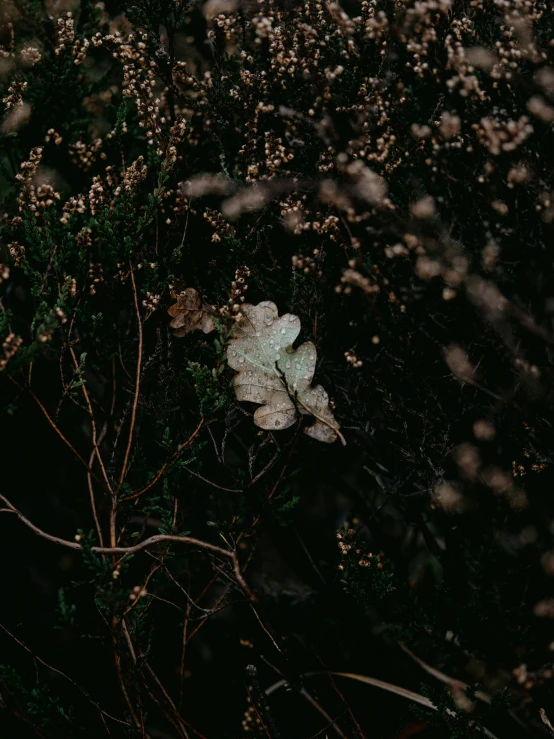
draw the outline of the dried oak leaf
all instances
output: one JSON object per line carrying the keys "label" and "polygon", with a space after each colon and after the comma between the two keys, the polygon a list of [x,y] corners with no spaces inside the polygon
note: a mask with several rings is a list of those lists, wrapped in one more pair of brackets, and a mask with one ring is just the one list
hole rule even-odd
{"label": "dried oak leaf", "polygon": [[174,337],[182,337],[192,330],[199,329],[207,334],[214,330],[214,325],[210,315],[213,311],[212,306],[202,302],[199,293],[193,288],[186,288],[182,294],[177,297],[177,302],[168,309],[168,313],[173,319],[169,325],[175,330]]}
{"label": "dried oak leaf", "polygon": [[338,424],[329,407],[329,397],[322,386],[311,387],[316,361],[316,348],[312,342],[306,342],[296,349],[291,346],[299,334],[301,326],[299,318],[291,313],[279,318],[277,306],[268,300],[255,305],[244,304],[240,307],[242,316],[233,328],[227,351],[228,365],[239,373],[234,379],[235,394],[238,400],[260,404],[253,415],[257,427],[268,430],[281,430],[293,425],[298,414],[311,415],[317,420],[310,426],[305,428],[305,433],[320,441],[331,443],[338,438],[345,443]]}

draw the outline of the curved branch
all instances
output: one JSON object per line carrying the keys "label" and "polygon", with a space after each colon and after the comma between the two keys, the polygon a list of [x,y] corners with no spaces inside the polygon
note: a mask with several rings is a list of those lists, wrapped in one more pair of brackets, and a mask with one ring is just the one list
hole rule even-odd
{"label": "curved branch", "polygon": [[116,492],[119,492],[122,486],[129,467],[129,461],[133,440],[140,389],[143,347],[143,339],[142,322],[138,300],[137,289],[132,265],[131,264],[130,275],[132,284],[134,303],[137,317],[138,337],[138,351],[135,382],[135,389],[132,408],[130,426],[128,440],[118,486]]}
{"label": "curved branch", "polygon": [[[243,577],[236,552],[218,546],[190,536],[183,536],[160,534],[151,537],[135,545],[127,547],[116,546],[114,547],[92,546],[90,550],[95,553],[113,555],[119,554],[126,555],[133,554],[161,542],[168,542],[184,544],[197,547],[229,559],[232,564],[236,580],[250,601],[256,602],[257,598],[251,590]],[[13,513],[29,528],[41,537],[56,544],[75,550],[81,550],[81,545],[77,542],[69,541],[45,532],[30,521],[4,496],[0,494],[0,499],[7,507],[7,512]]]}
{"label": "curved branch", "polygon": [[166,470],[174,464],[175,464],[183,450],[192,443],[204,424],[204,419],[201,420],[197,427],[188,439],[179,446],[179,447],[169,460],[165,462],[159,470],[143,488],[125,497],[124,500],[132,500],[137,498],[149,490],[160,478]]}
{"label": "curved branch", "polygon": [[66,445],[83,465],[96,481],[98,478],[90,466],[73,446],[70,441],[66,438],[57,425],[53,420],[42,403],[33,391],[29,385],[29,391],[31,396],[40,408],[48,422],[57,434]]}

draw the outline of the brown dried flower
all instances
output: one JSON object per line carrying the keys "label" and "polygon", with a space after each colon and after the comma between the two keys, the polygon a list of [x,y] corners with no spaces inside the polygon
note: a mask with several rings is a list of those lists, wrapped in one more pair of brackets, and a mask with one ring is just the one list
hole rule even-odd
{"label": "brown dried flower", "polygon": [[168,309],[168,313],[173,319],[170,324],[171,328],[175,329],[174,336],[179,338],[184,336],[192,330],[199,329],[207,334],[214,330],[215,327],[211,318],[211,314],[214,310],[212,306],[202,302],[199,293],[193,288],[186,288],[182,294],[176,297],[177,302]]}

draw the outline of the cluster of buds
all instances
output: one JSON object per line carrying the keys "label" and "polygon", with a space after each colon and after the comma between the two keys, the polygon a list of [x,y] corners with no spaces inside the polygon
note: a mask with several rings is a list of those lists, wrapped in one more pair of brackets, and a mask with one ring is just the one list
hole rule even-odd
{"label": "cluster of buds", "polygon": [[[343,528],[336,534],[339,548],[342,558],[341,562],[338,566],[339,571],[344,571],[346,567],[345,559],[350,562],[354,559],[360,567],[375,567],[379,570],[383,570],[384,555],[380,553],[376,555],[371,552],[365,552],[355,543],[356,530],[348,527],[346,523]],[[356,525],[359,523],[358,519],[354,519],[352,524]]]}
{"label": "cluster of buds", "polygon": [[54,310],[55,315],[58,320],[62,325],[66,323],[67,323],[67,317],[63,310],[58,306],[56,306]]}
{"label": "cluster of buds", "polygon": [[408,255],[409,251],[403,244],[397,243],[396,245],[390,246],[385,247],[384,251],[386,258],[391,259]]}
{"label": "cluster of buds", "polygon": [[75,39],[74,20],[71,12],[69,11],[61,17],[57,19],[57,23],[55,45],[54,52],[57,57],[68,47],[73,45]]}
{"label": "cluster of buds", "polygon": [[[69,151],[72,157],[72,162],[85,171],[88,171],[96,160],[98,154],[102,159],[106,159],[106,154],[100,151],[102,147],[103,143],[101,138],[96,138],[91,144],[87,144],[80,140],[69,146]],[[54,143],[59,143],[56,139]]]}
{"label": "cluster of buds", "polygon": [[104,281],[103,270],[102,264],[100,263],[95,264],[91,262],[89,266],[88,274],[91,284],[89,289],[90,295],[96,295],[96,285]]}
{"label": "cluster of buds", "polygon": [[180,141],[185,135],[187,131],[187,121],[180,115],[175,122],[170,130],[170,141]]}
{"label": "cluster of buds", "polygon": [[141,155],[126,169],[123,175],[122,185],[117,187],[114,192],[114,196],[118,196],[122,190],[129,193],[137,189],[140,183],[144,181],[147,175],[147,166],[144,162],[144,157]]}
{"label": "cluster of buds", "polygon": [[20,53],[21,59],[24,64],[28,66],[33,66],[41,60],[42,56],[40,52],[37,48],[32,46],[28,46],[23,48]]}
{"label": "cluster of buds", "polygon": [[85,38],[81,38],[76,41],[73,46],[73,50],[74,64],[78,65],[82,64],[86,56],[90,44],[89,40]]}
{"label": "cluster of buds", "polygon": [[379,553],[375,555],[371,552],[363,555],[361,550],[357,549],[355,554],[361,555],[358,561],[358,565],[361,567],[369,567],[376,566],[378,570],[383,570],[383,555]]}
{"label": "cluster of buds", "polygon": [[25,247],[15,241],[8,245],[8,249],[10,250],[10,256],[13,260],[16,267],[19,267],[23,258],[25,254]]}
{"label": "cluster of buds", "polygon": [[92,38],[92,42],[95,47],[104,46],[110,50],[114,58],[119,59],[123,66],[123,96],[134,99],[139,117],[139,126],[146,129],[147,140],[149,145],[160,144],[164,137],[164,125],[168,120],[165,113],[166,99],[154,98],[154,92],[159,74],[159,70],[155,61],[147,58],[146,52],[148,37],[146,33],[129,33],[124,37],[119,30],[114,33],[104,36],[99,32]]}
{"label": "cluster of buds", "polygon": [[22,96],[28,84],[26,81],[14,81],[8,89],[8,95],[1,100],[5,105],[7,110],[15,108],[22,104]]}
{"label": "cluster of buds", "polygon": [[[285,208],[281,211],[286,227],[295,234],[310,230],[321,236],[322,235],[328,234],[331,241],[338,241],[340,236],[339,221],[338,217],[334,215],[323,217],[320,212],[314,213],[313,220],[309,220],[305,217],[305,213],[299,208],[294,206],[288,210]],[[281,206],[285,205],[281,202]]]}
{"label": "cluster of buds", "polygon": [[509,170],[507,178],[507,187],[512,190],[516,185],[525,183],[530,177],[530,171],[522,162]]}
{"label": "cluster of buds", "polygon": [[0,262],[0,283],[5,280],[8,280],[10,276],[10,269],[8,265],[2,264]]}
{"label": "cluster of buds", "polygon": [[355,268],[356,264],[355,260],[349,260],[349,268],[344,271],[341,280],[342,284],[335,287],[335,292],[339,293],[343,293],[347,295],[352,292],[352,286],[358,287],[367,295],[374,294],[379,292],[379,286],[361,273]]}
{"label": "cluster of buds", "polygon": [[[303,271],[306,274],[317,274],[317,278],[322,276],[322,271],[318,269],[316,259],[306,256],[292,255],[292,266],[296,269]],[[316,248],[313,251],[314,257],[318,258],[320,254],[320,250]]]}
{"label": "cluster of buds", "polygon": [[307,198],[306,194],[294,197],[290,195],[284,200],[279,202],[281,209],[281,216],[286,227],[296,235],[301,233],[304,229],[305,217],[305,213],[303,205]]}
{"label": "cluster of buds", "polygon": [[494,156],[498,156],[503,152],[509,152],[513,151],[527,138],[533,133],[533,126],[530,124],[528,116],[523,115],[517,120],[502,121],[497,118],[486,117],[481,119],[480,124],[472,124],[472,128],[476,131],[477,137],[480,143],[487,148],[490,153]]}
{"label": "cluster of buds", "polygon": [[55,190],[52,185],[45,183],[38,186],[34,192],[34,197],[28,208],[35,211],[35,217],[39,217],[46,209],[50,208],[54,205],[56,200],[60,200],[60,193]]}
{"label": "cluster of buds", "polygon": [[[130,274],[129,269],[128,271],[127,266],[122,263],[117,263],[116,266],[118,271],[115,273],[114,278],[116,280],[120,280],[122,284],[127,280]],[[142,263],[137,264],[137,269],[142,269]]]}
{"label": "cluster of buds", "polygon": [[146,294],[146,298],[142,301],[142,305],[150,312],[154,311],[158,308],[160,300],[160,295],[152,293],[149,290]]}
{"label": "cluster of buds", "polygon": [[28,160],[23,161],[20,166],[22,172],[15,175],[15,179],[21,183],[22,188],[18,198],[18,202],[19,210],[22,211],[28,200],[32,203],[34,200],[34,188],[32,184],[42,157],[43,147],[36,147],[31,150]]}
{"label": "cluster of buds", "polygon": [[160,157],[166,156],[168,162],[172,164],[176,164],[178,157],[177,152],[177,148],[173,143],[166,147],[165,153],[163,148],[159,147],[157,150],[157,155]]}
{"label": "cluster of buds", "polygon": [[[127,121],[123,121],[118,131],[120,135],[123,135],[128,133]],[[105,137],[108,140],[115,138],[117,132],[116,129],[113,129],[107,133]]]}
{"label": "cluster of buds", "polygon": [[[248,705],[245,711],[242,722],[242,728],[245,734],[249,734],[256,737],[264,727],[260,718],[259,713],[249,694],[246,699]],[[251,690],[251,686],[249,686],[249,690]]]}
{"label": "cluster of buds", "polygon": [[[261,174],[260,179],[272,179],[277,175],[277,171],[290,160],[294,159],[294,154],[287,151],[281,138],[275,136],[270,132],[265,131],[265,139],[264,148],[265,160],[262,164],[266,170],[266,174]],[[246,179],[248,182],[251,178],[247,177]]]}
{"label": "cluster of buds", "polygon": [[180,186],[173,192],[174,200],[173,211],[177,216],[186,214],[190,209],[190,203],[189,198],[184,195]]}
{"label": "cluster of buds", "polygon": [[92,246],[92,231],[90,227],[83,227],[75,236],[75,242],[78,247],[82,249],[90,249]]}
{"label": "cluster of buds", "polygon": [[[478,77],[474,74],[475,68],[472,62],[472,55],[462,42],[454,38],[454,35],[448,33],[444,42],[447,54],[447,69],[455,71],[446,82],[447,89],[452,92],[457,91],[462,98],[467,98],[469,97],[483,101],[491,99],[480,86]],[[484,65],[489,66],[490,61],[481,61],[479,66]]]}
{"label": "cluster of buds", "polygon": [[68,275],[64,276],[63,289],[63,294],[65,294],[72,298],[76,297],[77,291],[77,284],[75,279]]}
{"label": "cluster of buds", "polygon": [[359,359],[353,349],[352,349],[345,352],[344,355],[346,359],[347,363],[349,363],[354,368],[360,368],[363,364],[362,360]]}
{"label": "cluster of buds", "polygon": [[[311,231],[320,236],[328,235],[329,239],[334,242],[338,242],[341,235],[339,224],[339,218],[335,215],[328,215],[324,216],[319,210],[314,212],[312,218],[308,219],[303,205],[306,199],[305,195],[301,197],[294,195],[288,197],[279,203],[281,207],[281,216],[286,227],[296,235],[300,234],[305,231]],[[327,202],[332,202],[327,196],[326,192],[323,199]]]}
{"label": "cluster of buds", "polygon": [[132,590],[129,596],[129,599],[134,602],[135,601],[144,596],[147,595],[147,591],[144,587],[140,586],[135,586]]}
{"label": "cluster of buds", "polygon": [[243,316],[240,312],[241,304],[245,302],[245,294],[248,289],[248,285],[246,281],[251,275],[250,269],[246,266],[242,266],[237,269],[235,273],[235,277],[231,285],[231,294],[227,305],[223,306],[220,310],[220,314],[224,317],[231,316],[234,320],[238,320]]}
{"label": "cluster of buds", "polygon": [[220,242],[222,234],[229,236],[233,236],[235,232],[234,228],[227,222],[219,211],[207,208],[204,212],[203,217],[215,230],[215,232],[212,236],[212,242]]}
{"label": "cluster of buds", "polygon": [[204,7],[204,13],[208,21],[212,27],[209,32],[209,38],[215,38],[215,33],[213,28],[217,28],[225,36],[226,40],[230,41],[234,40],[236,29],[235,27],[236,23],[234,18],[228,17],[223,13],[217,13],[217,11],[226,9],[226,6],[231,5],[234,10],[235,2],[229,3],[225,1],[217,0],[210,0]]}
{"label": "cluster of buds", "polygon": [[3,355],[0,359],[0,371],[4,370],[10,360],[18,350],[22,343],[22,338],[17,336],[13,333],[10,333],[4,341],[2,347],[3,351]]}
{"label": "cluster of buds", "polygon": [[92,215],[96,215],[100,207],[105,201],[107,196],[105,192],[105,184],[100,176],[95,176],[93,179],[92,185],[89,191],[88,197],[90,210]]}
{"label": "cluster of buds", "polygon": [[81,214],[85,213],[86,207],[85,196],[81,194],[75,196],[71,196],[62,208],[63,214],[59,221],[63,224],[67,224],[72,214],[77,213]]}
{"label": "cluster of buds", "polygon": [[351,540],[355,535],[355,530],[351,528],[346,528],[345,530],[337,532],[336,537],[338,541],[338,546],[343,556],[349,553],[354,546]]}
{"label": "cluster of buds", "polygon": [[526,475],[527,473],[525,466],[522,464],[518,464],[514,459],[512,462],[512,476],[515,477],[521,477]]}
{"label": "cluster of buds", "polygon": [[60,145],[63,140],[62,136],[56,132],[54,128],[50,128],[47,133],[45,137],[45,142],[48,143],[51,141],[56,145]]}

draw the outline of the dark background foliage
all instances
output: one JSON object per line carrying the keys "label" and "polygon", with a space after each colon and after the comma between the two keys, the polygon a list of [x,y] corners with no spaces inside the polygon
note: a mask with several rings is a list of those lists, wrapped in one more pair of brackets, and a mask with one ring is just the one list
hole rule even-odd
{"label": "dark background foliage", "polygon": [[[0,520],[3,592],[0,602],[0,727],[5,737],[357,737],[539,737],[554,733],[552,595],[554,569],[552,364],[553,324],[554,15],[550,4],[536,0],[323,2],[141,0],[135,3],[11,0],[2,7],[0,285],[2,474]],[[264,432],[252,422],[254,407],[236,402],[225,352],[243,301],[270,300],[302,320],[301,341],[313,340],[319,353],[315,380],[326,388],[347,445],[319,443],[301,433],[306,417],[284,431]],[[214,310],[214,332],[173,335],[166,310],[191,286]],[[144,543],[144,548],[123,558],[108,549]]]}

